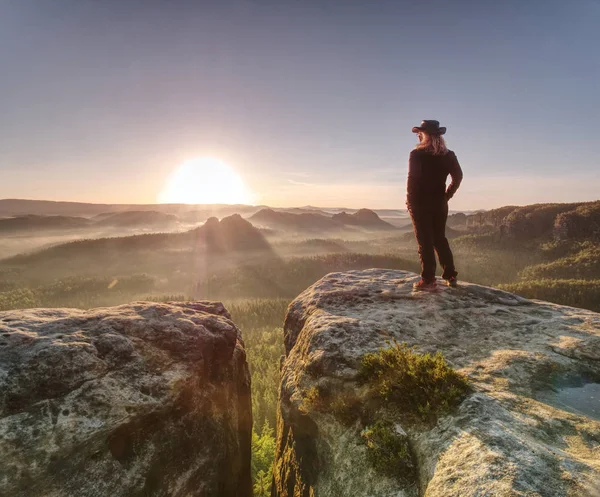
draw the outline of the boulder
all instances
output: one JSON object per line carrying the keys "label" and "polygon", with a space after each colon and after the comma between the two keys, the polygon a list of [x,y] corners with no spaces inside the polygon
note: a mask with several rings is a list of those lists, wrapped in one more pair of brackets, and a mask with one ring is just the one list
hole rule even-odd
{"label": "boulder", "polygon": [[[284,329],[286,357],[282,360],[273,497],[399,496],[451,497],[488,496],[600,496],[600,318],[600,313],[527,299],[503,291],[461,282],[458,288],[440,287],[437,292],[414,292],[411,285],[418,280],[417,274],[401,271],[374,269],[329,274],[297,297],[289,306]],[[364,356],[393,346],[394,342],[407,344],[419,353],[443,353],[448,364],[467,379],[471,388],[457,404],[428,423],[419,423],[399,414],[392,405],[378,405],[368,426],[360,417],[338,408],[350,398],[358,399],[366,387],[361,372]],[[367,446],[379,429],[376,417],[385,415],[392,428],[387,444],[397,448],[394,457],[383,458],[384,472],[369,460]],[[319,391],[343,402],[318,402]],[[367,403],[354,402],[356,412],[370,409]],[[397,458],[406,445],[409,457]]]}
{"label": "boulder", "polygon": [[164,303],[137,302],[127,305],[89,310],[63,309],[29,309],[0,313],[0,495],[15,497],[251,496],[250,451],[252,420],[250,394],[250,378],[241,334],[221,303]]}

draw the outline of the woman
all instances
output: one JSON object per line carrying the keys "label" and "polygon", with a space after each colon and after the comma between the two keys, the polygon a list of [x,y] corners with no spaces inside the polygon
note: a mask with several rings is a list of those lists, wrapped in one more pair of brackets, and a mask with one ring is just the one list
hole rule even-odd
{"label": "woman", "polygon": [[[412,132],[418,134],[419,144],[410,152],[407,185],[407,207],[411,216],[417,241],[422,268],[420,281],[413,286],[417,290],[431,290],[436,288],[435,274],[436,270],[435,249],[443,270],[442,278],[452,287],[457,286],[457,275],[451,250],[445,234],[445,230],[448,213],[448,200],[453,197],[463,178],[463,174],[456,155],[447,149],[443,136],[446,131],[446,127],[440,127],[437,120],[424,120],[419,127],[413,127]],[[446,189],[446,180],[449,174],[453,180]]]}

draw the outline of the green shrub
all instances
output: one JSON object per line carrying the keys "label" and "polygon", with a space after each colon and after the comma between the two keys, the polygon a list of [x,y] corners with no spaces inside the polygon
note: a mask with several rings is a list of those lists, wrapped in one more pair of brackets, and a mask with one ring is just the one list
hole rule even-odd
{"label": "green shrub", "polygon": [[371,396],[393,406],[393,409],[410,420],[417,421],[432,421],[439,415],[447,412],[459,404],[470,390],[466,377],[452,369],[446,362],[442,354],[420,354],[406,345],[394,342],[392,346],[375,353],[368,353],[363,358],[359,375],[360,383],[369,385]]}
{"label": "green shrub", "polygon": [[447,365],[442,354],[420,354],[406,344],[394,342],[392,346],[375,353],[367,353],[362,359],[358,377],[359,388],[348,391],[333,392],[312,385],[304,394],[301,408],[305,413],[312,410],[332,413],[343,424],[351,425],[358,421],[368,422],[387,411],[392,411],[410,422],[430,422],[458,405],[470,390],[467,378]]}
{"label": "green shrub", "polygon": [[379,472],[387,476],[396,478],[407,481],[414,481],[416,474],[416,466],[413,460],[409,444],[408,436],[404,433],[399,433],[393,423],[383,420],[379,420],[375,424],[364,429],[361,433],[361,435],[367,447],[366,457],[368,462]]}
{"label": "green shrub", "polygon": [[499,285],[500,289],[520,295],[526,298],[543,300],[559,304],[589,309],[600,313],[600,279],[592,280],[562,279],[557,280],[547,279],[528,281]]}

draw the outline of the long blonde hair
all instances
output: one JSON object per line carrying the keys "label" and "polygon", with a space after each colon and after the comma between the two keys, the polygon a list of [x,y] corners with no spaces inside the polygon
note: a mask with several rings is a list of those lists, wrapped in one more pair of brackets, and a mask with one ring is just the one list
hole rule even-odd
{"label": "long blonde hair", "polygon": [[445,155],[448,151],[445,141],[442,135],[435,134],[433,135],[422,131],[420,132],[423,136],[422,141],[416,145],[416,149],[426,150],[430,152],[434,155]]}

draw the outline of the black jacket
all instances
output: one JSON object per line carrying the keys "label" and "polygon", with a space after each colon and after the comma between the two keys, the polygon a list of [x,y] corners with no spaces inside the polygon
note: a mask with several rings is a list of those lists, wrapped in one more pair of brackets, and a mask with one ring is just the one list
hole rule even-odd
{"label": "black jacket", "polygon": [[[444,155],[435,155],[425,150],[415,149],[410,152],[408,169],[407,192],[407,205],[411,206],[420,205],[430,205],[444,203],[452,197],[458,188],[463,178],[463,173],[454,151],[449,151]],[[453,180],[446,190],[446,180],[449,174]]]}

